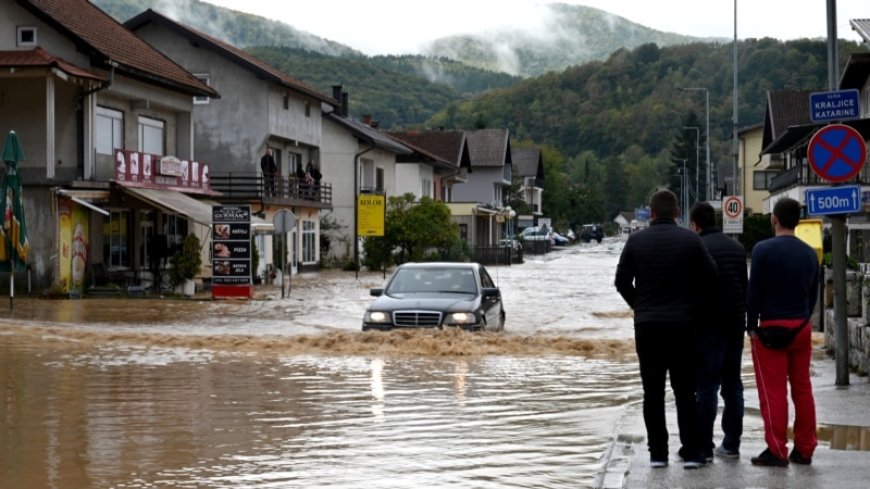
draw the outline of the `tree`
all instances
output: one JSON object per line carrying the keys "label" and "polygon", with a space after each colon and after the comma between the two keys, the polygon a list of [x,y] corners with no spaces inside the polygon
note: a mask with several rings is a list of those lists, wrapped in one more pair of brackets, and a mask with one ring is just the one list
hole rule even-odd
{"label": "tree", "polygon": [[390,197],[387,204],[385,223],[385,237],[367,237],[364,244],[365,256],[365,265],[370,269],[378,269],[395,264],[399,264],[409,261],[424,261],[430,257],[460,259],[450,254],[462,249],[456,242],[460,240],[458,225],[452,221],[450,210],[444,202],[434,200],[429,197],[422,197],[418,202],[411,192],[400,196]]}
{"label": "tree", "polygon": [[[682,191],[681,175],[684,162],[688,178],[687,187],[690,191],[690,202],[708,200],[706,189],[706,163],[701,161],[700,148],[704,148],[706,142],[705,125],[694,111],[690,110],[683,122],[681,127],[677,129],[672,140],[670,161],[672,162],[669,186],[679,196]],[[697,137],[694,130],[683,128],[698,128]],[[699,188],[694,188],[697,182]]]}

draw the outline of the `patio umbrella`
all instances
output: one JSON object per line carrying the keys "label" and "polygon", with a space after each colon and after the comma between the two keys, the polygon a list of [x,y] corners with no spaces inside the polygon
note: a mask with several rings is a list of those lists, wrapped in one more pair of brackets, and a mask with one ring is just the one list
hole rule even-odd
{"label": "patio umbrella", "polygon": [[6,171],[0,184],[0,215],[2,215],[2,224],[0,230],[0,271],[10,271],[10,308],[13,308],[14,288],[14,272],[24,270],[29,249],[25,220],[25,212],[22,194],[22,188],[17,169],[18,162],[24,160],[24,154],[19,139],[14,131],[10,131],[6,139],[2,154],[2,158],[6,165]]}

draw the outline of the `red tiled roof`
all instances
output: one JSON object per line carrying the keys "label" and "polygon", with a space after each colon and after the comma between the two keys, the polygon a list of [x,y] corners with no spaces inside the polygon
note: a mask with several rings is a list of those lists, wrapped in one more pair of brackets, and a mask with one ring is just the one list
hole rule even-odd
{"label": "red tiled roof", "polygon": [[148,9],[123,24],[133,32],[150,22],[153,22],[167,26],[175,30],[189,39],[205,43],[213,50],[248,68],[253,70],[279,84],[303,94],[336,106],[338,102],[327,95],[312,88],[242,50],[226,42],[188,26],[177,22],[151,9]]}
{"label": "red tiled roof", "polygon": [[87,0],[16,0],[24,7],[75,42],[86,54],[104,56],[107,70],[109,61],[117,64],[117,70],[131,76],[159,84],[167,85],[191,94],[219,97],[218,93],[197,79],[191,74],[136,36],[107,14]]}
{"label": "red tiled roof", "polygon": [[101,81],[105,81],[106,78],[86,70],[55,56],[39,47],[31,50],[0,51],[0,67],[9,67],[16,68],[33,67],[56,68],[73,77],[84,78]]}

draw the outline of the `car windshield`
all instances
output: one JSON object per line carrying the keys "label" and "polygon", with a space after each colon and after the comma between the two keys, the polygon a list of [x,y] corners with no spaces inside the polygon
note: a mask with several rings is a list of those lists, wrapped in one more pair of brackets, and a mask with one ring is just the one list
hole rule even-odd
{"label": "car windshield", "polygon": [[473,269],[469,268],[404,268],[398,270],[388,285],[386,293],[391,295],[415,293],[440,293],[477,294],[477,287]]}

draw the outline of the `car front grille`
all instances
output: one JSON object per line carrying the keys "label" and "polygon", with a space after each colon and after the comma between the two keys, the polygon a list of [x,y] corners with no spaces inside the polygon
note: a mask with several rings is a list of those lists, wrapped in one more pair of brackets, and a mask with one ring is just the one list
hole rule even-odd
{"label": "car front grille", "polygon": [[407,327],[435,327],[440,326],[442,314],[440,312],[424,311],[397,311],[393,313],[393,321],[396,326]]}

